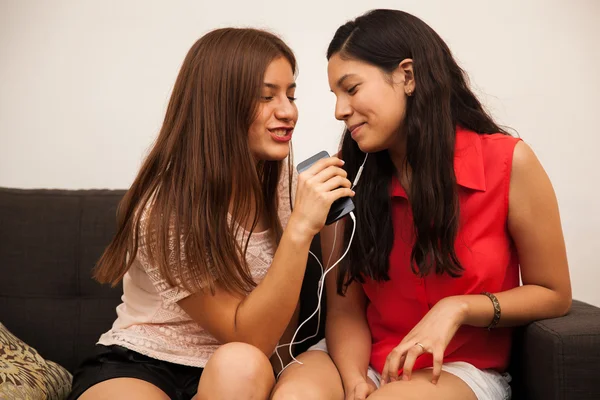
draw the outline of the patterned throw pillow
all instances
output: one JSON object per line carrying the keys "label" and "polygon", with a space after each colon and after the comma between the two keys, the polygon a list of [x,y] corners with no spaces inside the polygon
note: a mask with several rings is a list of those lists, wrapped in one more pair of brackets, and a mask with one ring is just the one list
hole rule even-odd
{"label": "patterned throw pillow", "polygon": [[71,390],[72,375],[62,367],[54,362],[43,359],[37,351],[16,337],[0,323],[0,399],[15,400],[29,399],[33,400],[44,399],[65,399]]}

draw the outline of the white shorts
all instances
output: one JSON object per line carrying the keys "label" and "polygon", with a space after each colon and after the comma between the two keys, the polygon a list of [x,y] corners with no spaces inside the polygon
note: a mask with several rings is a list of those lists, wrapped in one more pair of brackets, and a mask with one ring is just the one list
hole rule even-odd
{"label": "white shorts", "polygon": [[[493,370],[480,370],[471,364],[464,362],[443,363],[442,370],[452,374],[463,380],[472,390],[475,394],[478,400],[507,400],[511,399],[511,389],[509,383],[512,379],[508,373],[502,374]],[[371,378],[378,388],[380,387],[381,375],[370,366],[369,366],[367,374],[369,378]],[[308,351],[321,351],[328,352],[325,339],[322,340],[308,349]]]}

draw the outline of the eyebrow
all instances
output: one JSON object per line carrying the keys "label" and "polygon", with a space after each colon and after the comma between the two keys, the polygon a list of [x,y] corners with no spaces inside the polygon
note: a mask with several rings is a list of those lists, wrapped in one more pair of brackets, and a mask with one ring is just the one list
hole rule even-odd
{"label": "eyebrow", "polygon": [[[264,85],[266,87],[271,89],[275,89],[276,90],[280,88],[280,86],[275,84],[265,82]],[[287,89],[289,90],[290,89],[296,88],[296,83],[293,83],[289,85]]]}
{"label": "eyebrow", "polygon": [[341,86],[344,81],[345,80],[350,77],[352,77],[356,75],[354,74],[345,74],[337,81],[336,85],[339,87]]}

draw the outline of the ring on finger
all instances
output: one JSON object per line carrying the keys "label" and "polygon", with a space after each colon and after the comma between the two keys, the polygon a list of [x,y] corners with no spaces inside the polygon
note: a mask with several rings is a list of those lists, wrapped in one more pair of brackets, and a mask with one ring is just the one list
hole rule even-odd
{"label": "ring on finger", "polygon": [[422,344],[418,342],[417,343],[416,341],[415,346],[420,346],[422,348],[423,352],[427,352],[423,344]]}

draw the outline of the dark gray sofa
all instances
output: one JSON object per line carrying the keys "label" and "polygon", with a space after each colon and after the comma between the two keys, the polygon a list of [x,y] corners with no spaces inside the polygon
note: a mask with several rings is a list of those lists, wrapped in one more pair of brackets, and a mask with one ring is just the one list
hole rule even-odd
{"label": "dark gray sofa", "polygon": [[[17,336],[37,349],[43,357],[59,363],[71,371],[92,348],[99,335],[110,327],[115,318],[115,308],[120,301],[121,287],[113,289],[98,284],[90,278],[91,269],[114,233],[116,208],[125,191],[119,190],[29,190],[0,188],[0,321]],[[600,399],[600,309],[574,300],[572,311],[566,317],[536,322],[517,330],[510,371],[513,376],[514,399],[536,400]],[[319,275],[318,265],[310,258],[303,286],[301,320],[311,314],[316,304],[316,285]],[[315,323],[306,325],[300,337],[314,331]],[[301,352],[318,339],[315,339],[297,347]],[[313,251],[320,255],[318,241],[314,240]]]}

